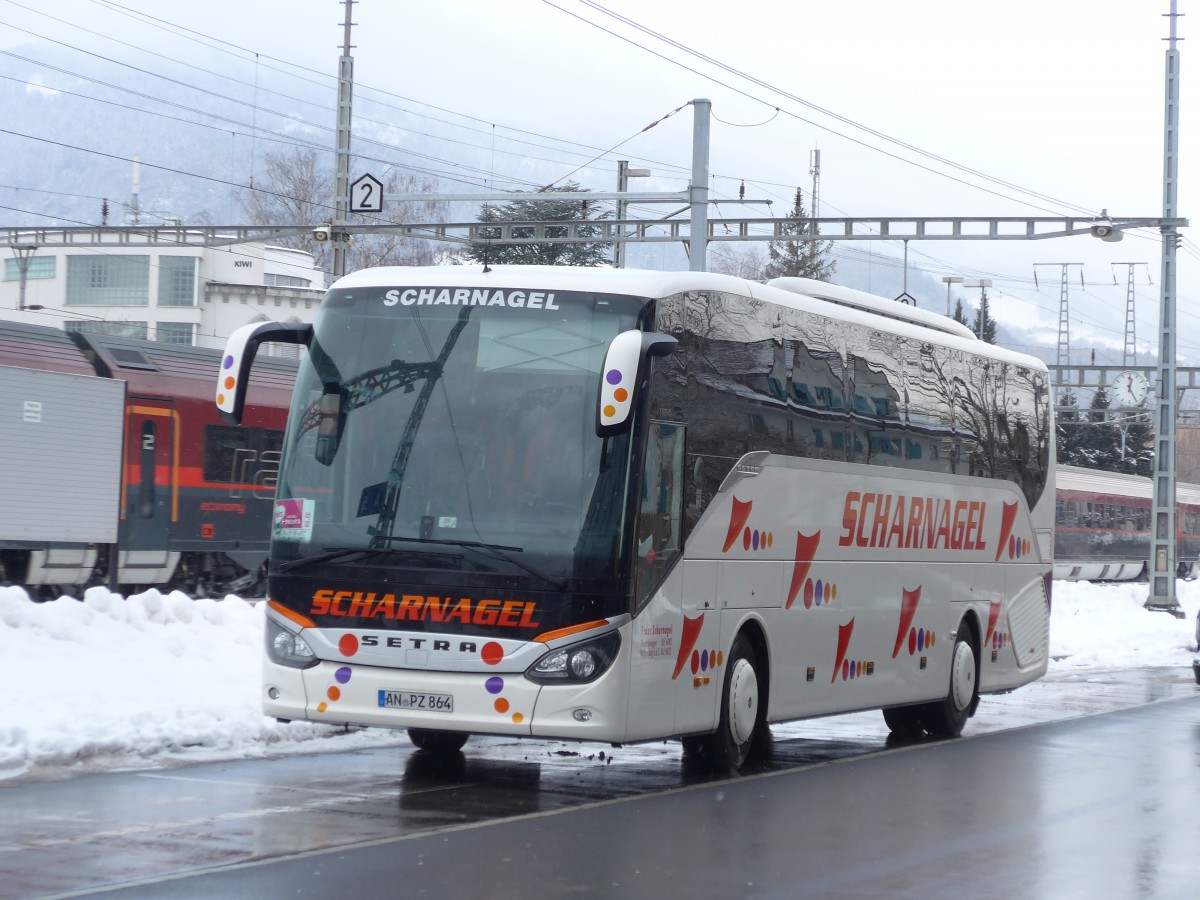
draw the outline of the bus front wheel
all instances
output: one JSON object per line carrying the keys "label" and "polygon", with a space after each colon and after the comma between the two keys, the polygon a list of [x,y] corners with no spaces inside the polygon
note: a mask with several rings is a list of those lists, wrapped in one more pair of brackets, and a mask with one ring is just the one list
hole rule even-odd
{"label": "bus front wheel", "polygon": [[924,735],[924,726],[921,708],[912,706],[884,708],[882,712],[887,726],[894,735],[901,738],[909,738]]}
{"label": "bus front wheel", "polygon": [[749,638],[740,633],[731,647],[723,685],[718,730],[708,737],[705,756],[715,768],[731,771],[739,770],[749,757],[756,740],[760,738],[764,729],[765,709],[759,704],[762,694],[757,667],[757,656]]}
{"label": "bus front wheel", "polygon": [[407,733],[410,740],[417,749],[437,755],[444,755],[458,752],[465,744],[469,738],[468,734],[463,733],[438,731],[422,729],[408,729]]}

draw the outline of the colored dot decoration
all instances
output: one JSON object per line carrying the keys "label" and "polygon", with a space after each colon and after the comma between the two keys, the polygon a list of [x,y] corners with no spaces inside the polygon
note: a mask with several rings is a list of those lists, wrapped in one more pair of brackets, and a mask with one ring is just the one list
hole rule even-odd
{"label": "colored dot decoration", "polygon": [[500,663],[504,656],[503,648],[498,642],[490,641],[483,646],[481,653],[481,657],[487,665],[494,666]]}
{"label": "colored dot decoration", "polygon": [[934,646],[935,642],[935,634],[931,631],[927,631],[923,628],[914,628],[910,630],[908,637],[908,651],[910,656],[923,651]]}
{"label": "colored dot decoration", "polygon": [[[231,375],[228,375],[220,385],[226,390],[232,390],[236,383],[236,379]],[[233,355],[226,355],[223,360],[222,365],[222,370],[228,370],[232,368],[235,361]],[[226,402],[226,395],[219,392],[216,397],[217,404],[223,406]]]}
{"label": "colored dot decoration", "polygon": [[355,635],[347,633],[341,637],[338,644],[339,652],[346,657],[351,657],[355,655],[359,648],[359,641]]}
{"label": "colored dot decoration", "polygon": [[747,527],[744,529],[742,542],[745,550],[764,550],[773,546],[773,533]]}
{"label": "colored dot decoration", "polygon": [[690,659],[690,667],[693,675],[716,669],[723,664],[723,651],[707,650],[693,650]]}
{"label": "colored dot decoration", "polygon": [[825,582],[819,579],[815,581],[811,578],[805,581],[804,592],[804,602],[805,608],[811,608],[815,605],[829,604],[836,598],[837,592],[836,584]]}
{"label": "colored dot decoration", "polygon": [[[342,697],[342,692],[339,685],[344,685],[350,682],[352,675],[352,669],[348,666],[342,666],[335,670],[334,677],[336,684],[327,685],[325,696],[329,702],[321,701],[316,708],[317,713],[324,713],[328,711],[331,703],[339,701]],[[353,650],[345,655],[352,655],[357,649],[358,643],[353,635],[344,635],[339,642],[339,647],[349,644],[345,639],[350,637],[353,641]]]}
{"label": "colored dot decoration", "polygon": [[856,660],[844,660],[842,664],[841,677],[843,681],[850,681],[862,678],[872,674],[871,664],[866,661]]}
{"label": "colored dot decoration", "polygon": [[[615,387],[623,381],[623,373],[616,369],[610,369],[604,377],[607,384]],[[610,401],[623,404],[629,399],[629,392],[623,387],[617,387],[609,397]],[[614,402],[607,402],[601,407],[602,417],[610,419],[617,415],[617,408]]]}
{"label": "colored dot decoration", "polygon": [[1017,538],[1015,535],[1009,537],[1008,554],[1010,559],[1018,559],[1028,556],[1031,551],[1031,545],[1029,540]]}
{"label": "colored dot decoration", "polygon": [[[511,707],[510,700],[500,695],[506,686],[503,678],[499,676],[491,676],[484,681],[484,688],[487,693],[495,697],[492,703],[492,707],[497,714],[503,715],[508,714]],[[481,648],[480,655],[484,662],[489,665],[496,665],[502,661],[504,654],[503,647],[498,642],[490,641]],[[521,724],[524,720],[523,713],[517,712],[511,715],[510,720],[515,724]]]}

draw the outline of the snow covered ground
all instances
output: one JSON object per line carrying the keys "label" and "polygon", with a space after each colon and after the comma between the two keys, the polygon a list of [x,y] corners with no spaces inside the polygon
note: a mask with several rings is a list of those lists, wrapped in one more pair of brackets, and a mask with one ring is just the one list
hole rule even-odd
{"label": "snow covered ground", "polygon": [[[92,771],[158,767],[190,763],[408,744],[404,734],[377,729],[350,732],[308,723],[280,724],[261,715],[259,693],[263,606],[236,598],[192,600],[180,593],[164,595],[155,590],[125,598],[98,587],[88,591],[82,601],[66,598],[43,604],[32,603],[22,589],[0,587],[0,779],[70,776]],[[1200,582],[1178,583],[1179,598],[1186,620],[1143,609],[1147,586],[1054,583],[1049,679],[1113,669],[1172,667],[1190,670]],[[1021,691],[1010,694],[1010,703],[1020,703]]]}

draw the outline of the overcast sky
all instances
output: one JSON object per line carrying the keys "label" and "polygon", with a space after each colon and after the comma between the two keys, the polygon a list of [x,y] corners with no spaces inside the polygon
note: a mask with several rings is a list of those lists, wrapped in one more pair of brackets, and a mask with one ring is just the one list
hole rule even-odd
{"label": "overcast sky", "polygon": [[[774,216],[787,213],[795,186],[810,187],[809,151],[821,148],[821,214],[829,216],[968,216],[1089,214],[1104,209],[1117,216],[1162,216],[1164,62],[1170,0],[822,0],[599,0],[362,0],[354,6],[355,114],[381,122],[397,120],[397,107],[441,120],[412,120],[462,143],[445,145],[448,162],[458,153],[498,188],[523,187],[569,176],[601,191],[615,186],[615,159],[626,158],[656,173],[632,188],[683,190],[690,166],[692,113],[686,102],[701,97],[713,100],[711,173],[714,196],[734,198],[743,179],[748,199],[772,199]],[[338,0],[207,0],[195,3],[117,0],[0,0],[0,50],[45,37],[154,69],[164,65],[136,48],[212,66],[200,36],[233,51],[221,68],[250,82],[283,59],[313,69],[306,77],[327,83],[336,73],[344,12]],[[999,292],[992,310],[1001,320],[1044,326],[1050,344],[1058,322],[1059,268],[1038,267],[1039,290],[1033,284],[1034,263],[1083,263],[1084,288],[1072,268],[1072,348],[1094,344],[1117,362],[1123,341],[1126,268],[1111,263],[1146,262],[1137,275],[1139,349],[1156,346],[1161,258],[1157,234],[1143,234],[1112,244],[1086,237],[1032,242],[913,242],[909,259],[936,275],[991,276]],[[1180,216],[1195,215],[1200,186],[1200,137],[1193,129],[1200,88],[1189,85],[1189,42],[1181,49]],[[1189,239],[1179,257],[1180,351],[1200,360],[1200,292],[1200,253]],[[1009,184],[995,184],[891,142],[883,135]],[[856,251],[902,255],[899,244],[854,244]],[[769,215],[762,206],[721,206],[723,215]],[[291,90],[328,96],[328,88],[297,80]],[[158,28],[141,25],[130,10],[156,16]],[[167,22],[191,31],[179,38],[160,27]],[[1195,19],[1184,17],[1178,35],[1186,38]],[[1179,0],[1180,13],[1196,13],[1191,0]],[[612,148],[589,168],[572,171]]]}

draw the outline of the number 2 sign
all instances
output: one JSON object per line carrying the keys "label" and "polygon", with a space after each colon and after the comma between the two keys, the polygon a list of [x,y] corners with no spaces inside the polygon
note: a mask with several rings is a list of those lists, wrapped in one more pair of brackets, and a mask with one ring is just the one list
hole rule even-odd
{"label": "number 2 sign", "polygon": [[370,174],[363,174],[350,185],[350,199],[349,208],[351,213],[378,213],[383,211],[383,183]]}

